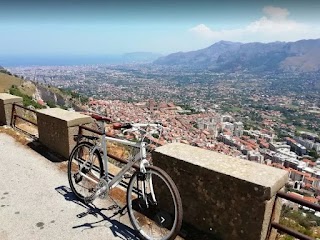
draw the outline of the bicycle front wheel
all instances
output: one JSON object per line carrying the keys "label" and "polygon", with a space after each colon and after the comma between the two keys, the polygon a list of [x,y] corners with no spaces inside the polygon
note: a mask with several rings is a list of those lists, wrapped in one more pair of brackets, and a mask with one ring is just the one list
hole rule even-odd
{"label": "bicycle front wheel", "polygon": [[133,174],[129,183],[127,193],[127,205],[129,218],[134,228],[142,238],[150,240],[164,240],[173,239],[176,237],[180,230],[182,222],[182,205],[180,195],[176,186],[170,177],[162,170],[154,166],[146,167],[146,174],[138,171]]}
{"label": "bicycle front wheel", "polygon": [[81,142],[74,148],[70,156],[68,164],[68,178],[70,186],[74,194],[82,201],[84,201],[84,198],[92,195],[100,179],[103,175],[103,165],[102,161],[101,156],[98,150],[93,151],[94,145],[88,142]]}

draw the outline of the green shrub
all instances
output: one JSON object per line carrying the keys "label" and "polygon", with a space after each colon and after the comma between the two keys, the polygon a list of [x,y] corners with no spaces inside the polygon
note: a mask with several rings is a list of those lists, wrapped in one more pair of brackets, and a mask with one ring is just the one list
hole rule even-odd
{"label": "green shrub", "polygon": [[29,96],[21,92],[17,87],[18,86],[13,85],[12,86],[9,90],[9,93],[13,95],[18,96],[23,98],[23,105],[26,107],[30,106],[30,105],[38,109],[44,108],[43,106],[33,100],[32,97]]}

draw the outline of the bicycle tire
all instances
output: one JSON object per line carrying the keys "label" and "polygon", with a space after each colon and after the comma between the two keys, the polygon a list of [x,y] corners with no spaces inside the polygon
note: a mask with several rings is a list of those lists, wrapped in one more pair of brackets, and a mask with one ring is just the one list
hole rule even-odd
{"label": "bicycle tire", "polygon": [[[95,188],[97,184],[80,175],[79,173],[80,167],[79,163],[84,162],[83,160],[87,160],[89,159],[83,159],[84,156],[89,157],[88,152],[95,146],[89,142],[81,142],[75,146],[70,155],[68,163],[68,178],[71,189],[78,199],[84,202],[84,198],[90,196]],[[81,173],[93,179],[99,183],[100,178],[104,175],[104,171],[103,162],[100,154],[98,150],[95,150],[94,154],[93,152],[92,162],[87,163],[86,168],[81,170]],[[81,154],[81,157],[77,157],[76,154]]]}
{"label": "bicycle tire", "polygon": [[[183,212],[181,198],[177,188],[170,176],[161,169],[154,166],[150,166],[145,168],[147,172],[144,176],[140,171],[136,171],[132,176],[129,183],[127,193],[127,206],[129,218],[133,227],[142,239],[155,240],[172,240],[177,236],[181,228],[183,216]],[[146,193],[148,205],[147,207],[141,193],[142,188],[146,189],[146,184],[149,173],[152,178],[152,183],[156,197],[156,203],[152,199],[152,193]],[[139,181],[141,181],[140,187],[139,185]],[[141,222],[143,226],[139,226]],[[137,184],[136,188],[133,187]],[[174,206],[168,206],[172,204]]]}

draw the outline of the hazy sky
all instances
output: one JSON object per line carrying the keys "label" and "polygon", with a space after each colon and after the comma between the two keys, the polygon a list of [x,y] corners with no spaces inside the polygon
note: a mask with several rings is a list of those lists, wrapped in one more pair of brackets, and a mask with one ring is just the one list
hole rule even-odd
{"label": "hazy sky", "polygon": [[66,0],[38,1],[27,0],[23,1],[9,0],[0,0],[0,55],[17,54],[27,55],[64,54],[119,54],[128,52],[145,51],[161,53],[167,53],[200,49],[221,40],[248,42],[257,41],[265,42],[276,41],[293,41],[301,39],[320,38],[320,1],[299,0],[247,1],[200,1],[172,1],[160,0],[138,1],[78,0],[70,1]]}

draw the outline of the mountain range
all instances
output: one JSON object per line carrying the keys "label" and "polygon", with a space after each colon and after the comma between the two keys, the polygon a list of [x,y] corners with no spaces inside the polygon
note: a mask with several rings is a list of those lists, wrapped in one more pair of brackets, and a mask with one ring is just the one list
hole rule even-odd
{"label": "mountain range", "polygon": [[281,42],[261,43],[257,42],[249,43],[241,43],[237,42],[221,41],[201,50],[186,52],[181,52],[173,53],[167,56],[161,57],[152,63],[159,65],[181,66],[191,68],[204,68],[219,71],[247,71],[252,72],[277,71],[288,72],[286,71],[301,72],[316,72],[320,71],[320,39],[314,39],[312,40],[302,40],[294,42]]}

